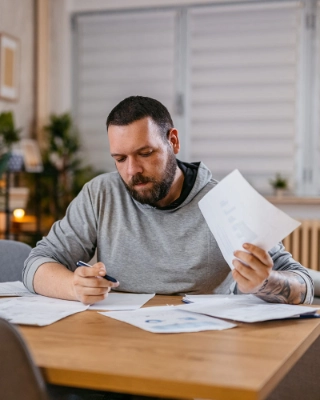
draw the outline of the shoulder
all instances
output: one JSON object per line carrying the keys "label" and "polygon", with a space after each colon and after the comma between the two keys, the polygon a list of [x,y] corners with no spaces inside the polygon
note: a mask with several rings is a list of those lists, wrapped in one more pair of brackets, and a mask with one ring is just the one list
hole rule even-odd
{"label": "shoulder", "polygon": [[120,178],[119,174],[115,170],[115,172],[106,173],[99,175],[88,182],[84,185],[83,189],[84,189],[90,192],[95,191],[101,189],[106,189],[111,188],[116,186],[117,187],[121,185],[123,185]]}
{"label": "shoulder", "polygon": [[80,194],[91,201],[105,201],[107,197],[109,199],[115,197],[117,198],[126,196],[127,193],[124,185],[117,171],[114,172],[102,174],[94,178],[85,184]]}

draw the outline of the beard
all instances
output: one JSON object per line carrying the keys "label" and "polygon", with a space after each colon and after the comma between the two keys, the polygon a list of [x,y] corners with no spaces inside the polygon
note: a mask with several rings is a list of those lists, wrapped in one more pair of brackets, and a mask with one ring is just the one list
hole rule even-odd
{"label": "beard", "polygon": [[[128,184],[121,178],[128,192],[134,199],[142,204],[147,204],[153,206],[155,206],[157,202],[163,199],[168,194],[174,180],[175,174],[176,174],[177,164],[176,158],[172,150],[169,147],[168,158],[164,171],[161,178],[158,180],[152,177],[144,176],[140,174],[135,175]],[[134,186],[141,183],[147,183],[150,182],[153,184],[151,188],[138,191],[134,189]]]}

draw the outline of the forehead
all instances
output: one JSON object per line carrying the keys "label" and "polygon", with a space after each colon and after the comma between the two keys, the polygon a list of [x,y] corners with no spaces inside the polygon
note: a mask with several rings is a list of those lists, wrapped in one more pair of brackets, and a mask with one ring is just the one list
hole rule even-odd
{"label": "forehead", "polygon": [[153,121],[151,118],[147,117],[127,125],[122,126],[110,125],[108,129],[108,135],[111,154],[127,154],[135,151],[135,150],[145,146],[156,147],[160,146],[163,142],[160,135],[159,128]]}

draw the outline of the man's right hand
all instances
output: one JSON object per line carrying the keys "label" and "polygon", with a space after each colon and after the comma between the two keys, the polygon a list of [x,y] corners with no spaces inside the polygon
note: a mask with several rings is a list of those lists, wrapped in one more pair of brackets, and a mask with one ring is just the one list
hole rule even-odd
{"label": "man's right hand", "polygon": [[115,283],[107,280],[102,277],[106,275],[106,269],[103,263],[99,262],[90,267],[79,267],[74,271],[73,276],[73,286],[74,292],[76,299],[80,301],[85,304],[91,304],[95,303],[104,299],[108,296],[109,291],[113,288],[119,286],[119,282]]}

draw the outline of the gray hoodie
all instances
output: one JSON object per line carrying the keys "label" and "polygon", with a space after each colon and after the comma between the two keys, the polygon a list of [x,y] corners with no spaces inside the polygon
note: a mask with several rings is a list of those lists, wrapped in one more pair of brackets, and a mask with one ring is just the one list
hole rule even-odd
{"label": "gray hoodie", "polygon": [[[56,262],[64,265],[73,272],[76,268],[76,261],[81,260],[87,262],[92,258],[97,247],[97,259],[105,264],[108,274],[115,277],[120,282],[119,291],[140,293],[175,294],[201,294],[205,293],[228,294],[234,291],[234,283],[230,269],[223,257],[215,239],[210,231],[198,206],[199,200],[217,184],[210,172],[204,164],[200,163],[195,184],[185,201],[175,209],[163,210],[147,205],[143,205],[133,199],[126,190],[118,173],[114,172],[101,175],[88,182],[77,197],[71,202],[64,218],[53,225],[48,235],[38,242],[25,263],[23,274],[24,285],[33,292],[33,277],[38,267],[45,262]],[[305,268],[291,258],[290,254],[285,251],[280,243],[270,253],[274,261],[274,270],[292,270],[302,276],[307,284],[307,294],[305,302],[309,303],[312,299],[313,293],[312,281]]]}

